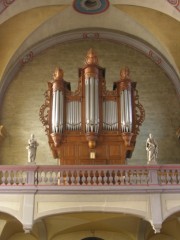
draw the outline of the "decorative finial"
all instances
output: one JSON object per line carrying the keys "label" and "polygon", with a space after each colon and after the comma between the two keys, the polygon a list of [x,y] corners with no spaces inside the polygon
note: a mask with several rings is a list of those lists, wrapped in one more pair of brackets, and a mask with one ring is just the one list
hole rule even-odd
{"label": "decorative finial", "polygon": [[120,70],[120,78],[121,80],[130,79],[129,74],[130,76],[130,71],[128,67],[126,66],[124,67]]}
{"label": "decorative finial", "polygon": [[56,80],[62,80],[64,75],[64,73],[62,69],[57,67],[56,68],[53,74],[53,79]]}
{"label": "decorative finial", "polygon": [[85,64],[88,65],[92,64],[97,65],[98,65],[98,59],[96,54],[91,47],[87,53],[86,59],[85,60]]}

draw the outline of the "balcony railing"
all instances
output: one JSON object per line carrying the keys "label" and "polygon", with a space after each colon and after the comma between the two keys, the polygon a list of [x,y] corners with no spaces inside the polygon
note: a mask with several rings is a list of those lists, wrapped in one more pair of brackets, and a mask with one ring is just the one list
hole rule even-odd
{"label": "balcony railing", "polygon": [[32,165],[22,166],[2,165],[0,168],[0,190],[11,190],[15,191],[20,189],[26,191],[30,190],[41,191],[76,190],[105,190],[112,191],[110,190],[127,191],[151,191],[156,189],[158,191],[175,191],[180,189],[180,165],[167,165],[145,166],[110,165],[97,165],[89,166],[91,165],[81,166],[54,166]]}

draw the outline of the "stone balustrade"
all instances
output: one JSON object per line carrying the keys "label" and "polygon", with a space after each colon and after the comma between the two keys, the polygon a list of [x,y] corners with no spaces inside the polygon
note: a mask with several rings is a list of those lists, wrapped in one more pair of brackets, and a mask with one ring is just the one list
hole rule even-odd
{"label": "stone balustrade", "polygon": [[19,189],[16,187],[20,187],[25,190],[30,186],[37,190],[46,189],[50,190],[56,187],[60,190],[60,187],[70,187],[71,190],[75,189],[77,190],[85,186],[90,189],[93,187],[99,188],[106,187],[109,189],[115,187],[120,190],[143,190],[149,191],[155,188],[161,191],[167,186],[170,191],[180,187],[180,165],[133,166],[121,165],[102,165],[62,166],[57,166],[51,165],[47,166],[41,165],[30,165],[24,166],[2,165],[0,168],[0,189],[6,189],[5,187],[13,189]]}

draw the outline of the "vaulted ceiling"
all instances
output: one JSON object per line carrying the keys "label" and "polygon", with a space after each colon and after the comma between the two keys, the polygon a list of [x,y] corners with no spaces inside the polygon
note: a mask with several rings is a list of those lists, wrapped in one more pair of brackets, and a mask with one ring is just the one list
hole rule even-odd
{"label": "vaulted ceiling", "polygon": [[145,1],[139,0],[113,0],[109,1],[91,0],[74,1],[70,0],[33,0],[29,1],[17,0],[6,1],[0,1],[0,50],[1,54],[0,69],[0,96],[3,95],[9,83],[15,74],[20,69],[22,65],[31,60],[34,56],[50,46],[60,42],[69,41],[86,38],[100,38],[118,41],[131,46],[141,51],[158,64],[169,75],[177,90],[177,92],[180,96],[180,40],[180,5],[179,1],[165,0],[158,1],[154,0]]}

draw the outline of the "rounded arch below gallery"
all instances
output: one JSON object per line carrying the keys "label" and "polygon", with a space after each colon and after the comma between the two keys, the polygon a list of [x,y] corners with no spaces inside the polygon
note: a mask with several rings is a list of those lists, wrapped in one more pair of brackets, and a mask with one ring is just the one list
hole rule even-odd
{"label": "rounded arch below gallery", "polygon": [[[45,224],[44,229],[48,229],[49,224],[56,221],[62,228],[58,228],[55,224],[53,229],[50,231],[52,232],[51,239],[54,240],[58,240],[61,238],[65,240],[71,240],[69,239],[80,240],[103,240],[107,239],[120,240],[131,240],[133,234],[137,235],[139,240],[142,234],[138,232],[138,230],[136,234],[134,232],[134,228],[139,229],[143,232],[150,231],[153,235],[153,230],[150,223],[132,215],[125,214],[96,212],[75,212],[77,213],[61,214],[56,214],[51,216],[45,217],[35,222],[35,226],[40,221]],[[55,232],[56,228],[59,230]],[[65,230],[68,229],[68,231]]]}

